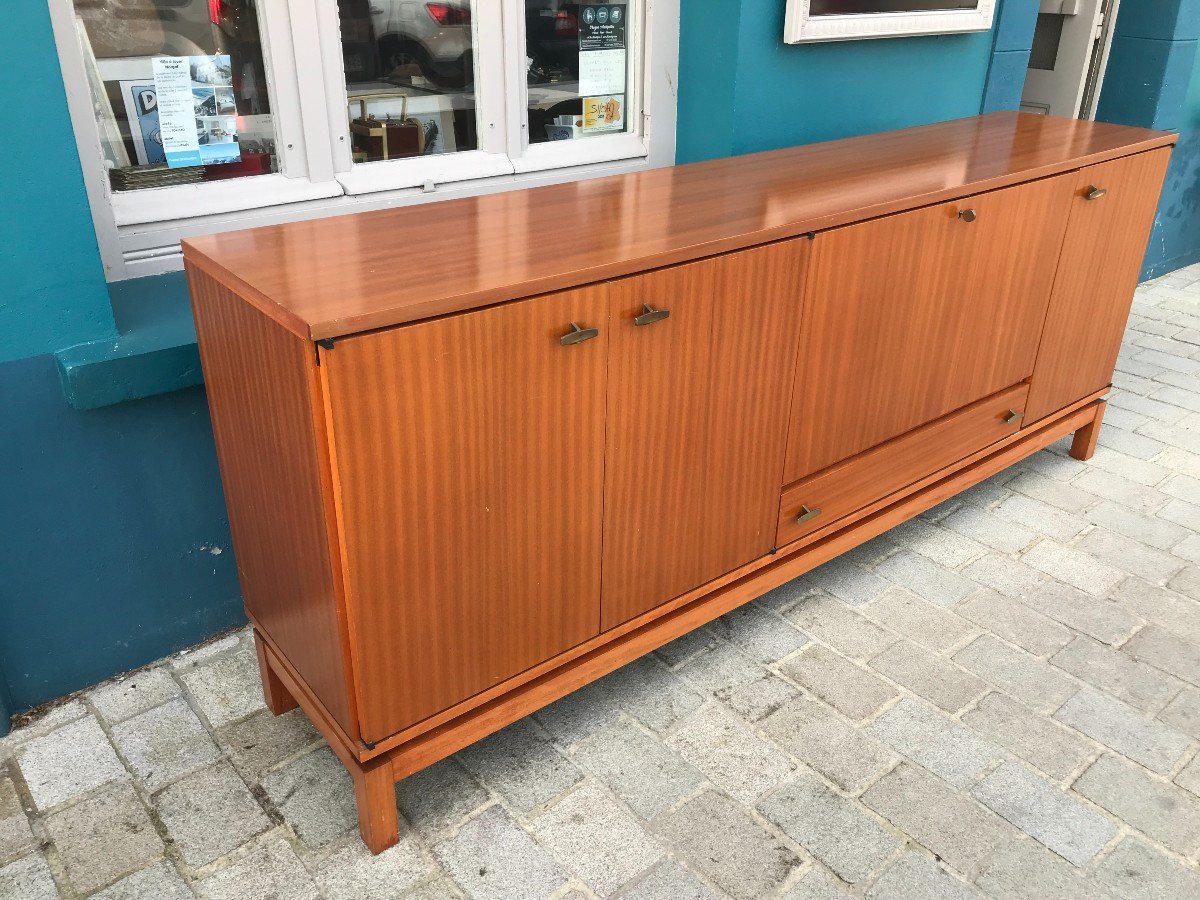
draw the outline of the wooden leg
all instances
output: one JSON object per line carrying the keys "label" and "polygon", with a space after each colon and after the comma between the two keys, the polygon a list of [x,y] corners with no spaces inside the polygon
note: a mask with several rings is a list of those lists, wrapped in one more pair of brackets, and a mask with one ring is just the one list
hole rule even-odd
{"label": "wooden leg", "polygon": [[1075,432],[1069,455],[1078,460],[1088,460],[1094,455],[1103,419],[1106,409],[1106,402],[1100,401],[1097,405],[1094,419],[1088,424]]}
{"label": "wooden leg", "polygon": [[390,761],[386,758],[350,767],[355,787],[361,837],[372,854],[378,854],[399,842],[399,827],[394,778]]}
{"label": "wooden leg", "polygon": [[277,716],[296,708],[298,703],[275,673],[271,666],[264,648],[263,640],[256,629],[254,636],[260,671],[264,696],[267,705],[273,714]]}

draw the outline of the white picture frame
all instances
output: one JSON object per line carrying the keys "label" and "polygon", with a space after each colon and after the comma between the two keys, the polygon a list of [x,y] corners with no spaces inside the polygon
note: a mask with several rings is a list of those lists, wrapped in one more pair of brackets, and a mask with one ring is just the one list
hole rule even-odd
{"label": "white picture frame", "polygon": [[976,8],[961,10],[931,10],[906,12],[810,16],[811,0],[787,0],[785,23],[785,42],[789,44],[887,38],[931,34],[945,34],[984,31],[990,30],[994,20],[995,0],[980,0]]}

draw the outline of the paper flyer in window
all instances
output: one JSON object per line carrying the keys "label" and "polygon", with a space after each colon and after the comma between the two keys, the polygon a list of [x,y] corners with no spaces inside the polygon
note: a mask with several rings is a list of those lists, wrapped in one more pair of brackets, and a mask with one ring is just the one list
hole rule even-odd
{"label": "paper flyer in window", "polygon": [[626,31],[627,5],[609,3],[600,5],[582,5],[579,14],[579,95],[586,97],[595,97],[603,95],[624,95],[626,86],[627,58]]}
{"label": "paper flyer in window", "polygon": [[152,81],[138,80],[124,80],[119,82],[136,154],[138,165],[159,164],[166,162],[159,123],[156,86]]}
{"label": "paper flyer in window", "polygon": [[624,131],[625,124],[624,103],[625,99],[623,95],[608,95],[583,98],[583,123],[582,130],[585,135]]}
{"label": "paper flyer in window", "polygon": [[210,56],[154,57],[153,64],[158,123],[164,155],[169,168],[234,163],[241,161],[236,104],[232,84],[232,67],[229,55]]}

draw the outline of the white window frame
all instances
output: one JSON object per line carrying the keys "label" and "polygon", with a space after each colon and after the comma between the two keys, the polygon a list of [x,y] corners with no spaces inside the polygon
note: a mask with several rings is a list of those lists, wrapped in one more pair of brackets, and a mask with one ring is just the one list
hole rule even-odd
{"label": "white window frame", "polygon": [[870,39],[932,34],[944,34],[990,30],[994,18],[995,0],[981,0],[975,10],[939,10],[830,16],[810,16],[811,0],[787,0],[785,23],[785,43],[798,43]]}
{"label": "white window frame", "polygon": [[[121,192],[111,190],[71,0],[48,0],[84,180],[106,277],[111,282],[181,270],[180,240],[186,237],[374,209],[399,206],[637,171],[674,164],[680,0],[628,0],[639,12],[629,26],[641,32],[640,53],[632,53],[626,132],[575,141],[528,143],[526,131],[527,86],[523,70],[509,61],[524,59],[524,0],[479,0],[476,4],[477,91],[480,149],[383,163],[352,164],[336,0],[257,0],[280,172],[201,184]],[[638,47],[636,32],[629,46]]]}

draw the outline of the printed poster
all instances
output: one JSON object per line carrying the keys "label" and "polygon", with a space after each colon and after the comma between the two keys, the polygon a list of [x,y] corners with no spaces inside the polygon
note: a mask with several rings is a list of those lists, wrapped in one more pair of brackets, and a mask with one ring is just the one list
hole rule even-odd
{"label": "printed poster", "polygon": [[135,148],[137,163],[142,165],[166,162],[159,124],[156,87],[152,81],[130,81],[124,80],[119,83]]}
{"label": "printed poster", "polygon": [[624,95],[609,95],[611,96],[588,97],[583,99],[583,123],[582,130],[585,135],[621,132],[625,130]]}
{"label": "printed poster", "polygon": [[237,112],[232,83],[232,67],[229,55],[153,58],[154,84],[161,144],[168,167],[173,168],[238,162],[241,158],[241,149],[237,136]]}
{"label": "printed poster", "polygon": [[[626,29],[627,6],[623,3],[581,5],[579,16],[579,39],[580,43],[578,92],[585,100],[585,113],[589,100],[596,100],[611,113],[610,100],[617,99],[622,109],[621,128],[606,127],[601,130],[623,130],[623,110],[628,62],[627,58]],[[587,124],[585,115],[585,131],[590,133]],[[611,118],[606,118],[606,125],[611,125]]]}

